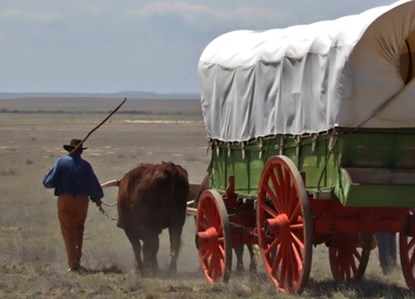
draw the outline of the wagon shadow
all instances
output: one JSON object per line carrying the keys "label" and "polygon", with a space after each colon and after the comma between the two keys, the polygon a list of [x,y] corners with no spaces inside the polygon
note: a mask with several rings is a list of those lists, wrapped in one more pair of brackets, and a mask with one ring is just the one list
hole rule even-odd
{"label": "wagon shadow", "polygon": [[394,284],[388,284],[373,280],[363,280],[358,282],[348,283],[338,283],[332,280],[318,281],[314,281],[310,279],[303,293],[309,297],[318,297],[322,296],[331,297],[335,294],[341,293],[347,298],[351,297],[356,298],[392,298],[396,299],[405,298],[414,298],[415,293],[406,288],[403,288]]}
{"label": "wagon shadow", "polygon": [[[173,275],[169,274],[167,269],[160,269],[158,274],[153,277],[147,277],[150,278],[154,278],[162,280],[197,280],[202,282],[206,282],[204,275],[200,268],[194,270],[179,271]],[[231,274],[230,281],[237,279],[247,279],[254,282],[265,283],[267,282],[266,274],[260,273],[251,273],[247,271],[241,273],[234,271]]]}

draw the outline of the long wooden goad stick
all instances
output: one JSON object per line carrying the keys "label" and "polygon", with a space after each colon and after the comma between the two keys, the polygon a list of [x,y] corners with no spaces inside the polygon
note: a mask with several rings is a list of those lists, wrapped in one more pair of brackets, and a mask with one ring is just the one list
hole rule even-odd
{"label": "long wooden goad stick", "polygon": [[84,139],[68,154],[70,155],[76,151],[90,136],[90,135],[106,122],[111,116],[117,112],[122,105],[126,102],[127,98],[124,98],[124,99],[109,115],[88,133]]}

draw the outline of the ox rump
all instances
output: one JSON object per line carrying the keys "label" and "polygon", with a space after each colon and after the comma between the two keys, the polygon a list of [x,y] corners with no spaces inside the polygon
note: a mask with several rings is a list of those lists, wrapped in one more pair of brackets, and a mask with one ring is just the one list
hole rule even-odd
{"label": "ox rump", "polygon": [[159,164],[143,163],[126,173],[122,179],[111,181],[102,185],[102,187],[119,186],[117,203],[118,211],[118,219],[117,226],[123,229],[132,245],[136,262],[136,271],[144,276],[155,276],[158,271],[157,255],[159,247],[159,234],[168,227],[170,238],[170,250],[171,260],[169,273],[174,275],[177,271],[177,261],[179,254],[182,230],[186,216],[186,205],[189,192],[189,184],[187,171],[179,165],[169,162],[163,162]]}

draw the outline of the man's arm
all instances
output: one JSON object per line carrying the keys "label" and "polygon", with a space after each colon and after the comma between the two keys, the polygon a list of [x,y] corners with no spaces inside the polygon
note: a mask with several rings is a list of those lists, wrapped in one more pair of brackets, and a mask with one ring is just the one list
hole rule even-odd
{"label": "man's arm", "polygon": [[57,161],[54,166],[49,172],[43,179],[43,183],[44,187],[49,188],[54,188],[57,186],[58,178],[58,167],[59,169],[58,161]]}
{"label": "man's arm", "polygon": [[91,166],[90,183],[90,200],[94,202],[99,208],[101,205],[101,198],[105,197],[104,196],[103,190],[99,181],[92,168]]}

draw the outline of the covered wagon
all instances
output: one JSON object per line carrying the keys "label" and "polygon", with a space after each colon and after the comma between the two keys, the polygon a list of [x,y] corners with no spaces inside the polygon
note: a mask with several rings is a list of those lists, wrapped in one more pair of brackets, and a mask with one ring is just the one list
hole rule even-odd
{"label": "covered wagon", "polygon": [[411,289],[415,288],[414,240],[415,220],[412,211],[415,206],[415,79],[415,1],[399,1],[391,5],[374,8],[359,14],[333,20],[264,31],[234,31],[215,38],[204,50],[198,62],[203,116],[211,148],[211,159],[208,171],[209,188],[197,200],[196,239],[203,271],[208,281],[226,281],[230,278],[231,249],[244,244],[258,244],[265,270],[272,283],[281,291],[302,292],[310,275],[313,245],[324,244],[328,246],[331,272],[337,281],[359,280],[364,274],[373,244],[372,237],[375,232],[398,232],[400,237],[400,257],[405,280]]}

